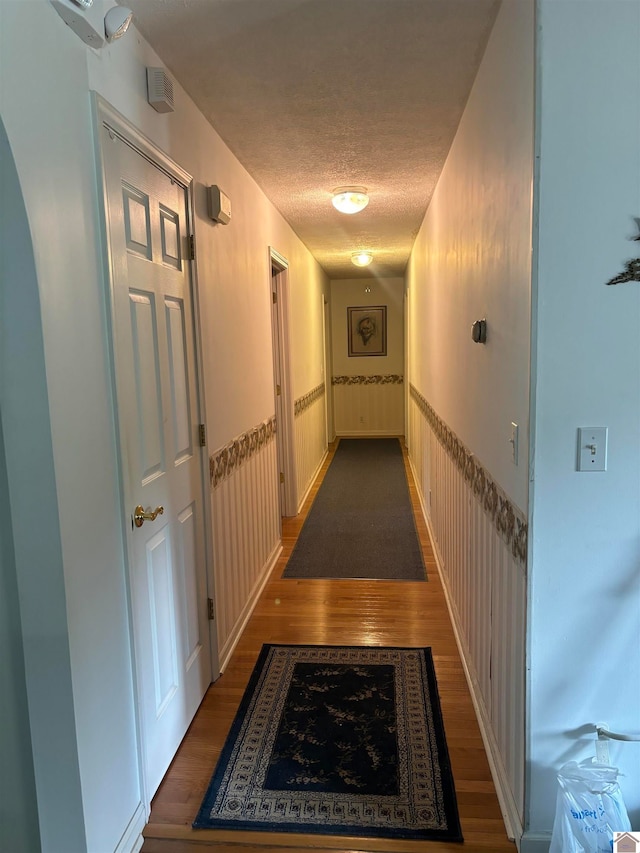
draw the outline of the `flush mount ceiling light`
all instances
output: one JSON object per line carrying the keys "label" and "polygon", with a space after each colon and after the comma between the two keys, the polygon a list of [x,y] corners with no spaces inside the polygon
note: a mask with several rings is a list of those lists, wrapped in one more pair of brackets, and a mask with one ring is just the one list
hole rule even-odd
{"label": "flush mount ceiling light", "polygon": [[115,6],[106,13],[104,21],[106,40],[111,42],[123,36],[126,32],[132,20],[133,14],[131,10],[123,6]]}
{"label": "flush mount ceiling light", "polygon": [[351,254],[351,260],[353,264],[359,267],[366,267],[372,262],[373,258],[373,254],[368,251],[361,251]]}
{"label": "flush mount ceiling light", "polygon": [[365,187],[341,187],[334,189],[333,194],[332,203],[337,210],[343,213],[350,214],[356,213],[364,209],[370,200]]}

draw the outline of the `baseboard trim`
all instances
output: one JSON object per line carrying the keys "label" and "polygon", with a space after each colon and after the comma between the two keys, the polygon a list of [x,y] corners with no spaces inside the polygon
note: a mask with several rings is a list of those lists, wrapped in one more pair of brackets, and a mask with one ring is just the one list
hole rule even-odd
{"label": "baseboard trim", "polygon": [[409,461],[423,518],[426,524],[433,547],[433,551],[454,633],[455,638],[481,734],[507,834],[510,840],[514,841],[521,852],[521,839],[523,835],[523,828],[509,784],[504,766],[490,722],[490,718],[480,691],[474,671],[474,667],[464,641],[458,612],[451,595],[447,576],[444,570],[435,535],[419,484],[419,479],[410,454],[408,454]]}
{"label": "baseboard trim", "polygon": [[303,506],[313,487],[316,480],[327,457],[329,452],[327,447],[318,465],[309,481],[308,485],[302,498],[299,502],[297,511],[298,515],[301,511]]}
{"label": "baseboard trim", "polygon": [[535,833],[525,832],[522,837],[519,848],[520,853],[548,853],[551,841],[551,833]]}
{"label": "baseboard trim", "polygon": [[141,849],[144,841],[143,832],[146,823],[145,810],[141,801],[137,807],[120,841],[115,849],[114,853],[138,853]]}
{"label": "baseboard trim", "polygon": [[403,433],[389,432],[389,430],[373,430],[371,431],[336,431],[336,438],[344,437],[345,438],[356,438],[379,437],[403,437]]}
{"label": "baseboard trim", "polygon": [[274,567],[283,549],[282,542],[279,541],[266,562],[243,609],[220,654],[220,672],[224,671],[256,605]]}

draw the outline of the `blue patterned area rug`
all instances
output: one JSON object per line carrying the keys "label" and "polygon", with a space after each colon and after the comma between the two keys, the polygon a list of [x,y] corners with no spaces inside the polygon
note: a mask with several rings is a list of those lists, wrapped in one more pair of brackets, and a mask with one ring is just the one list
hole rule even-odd
{"label": "blue patterned area rug", "polygon": [[423,840],[462,841],[455,794],[430,649],[264,645],[193,828],[256,830]]}

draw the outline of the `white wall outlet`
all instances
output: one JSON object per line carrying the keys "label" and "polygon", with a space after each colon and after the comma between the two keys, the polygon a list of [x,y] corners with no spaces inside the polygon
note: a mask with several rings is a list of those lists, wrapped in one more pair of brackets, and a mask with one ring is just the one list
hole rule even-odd
{"label": "white wall outlet", "polygon": [[607,461],[607,451],[608,431],[608,427],[587,427],[578,429],[578,446],[577,471],[606,471]]}
{"label": "white wall outlet", "polygon": [[518,438],[519,428],[517,423],[511,421],[511,436],[509,440],[511,447],[512,462],[517,466],[518,464]]}

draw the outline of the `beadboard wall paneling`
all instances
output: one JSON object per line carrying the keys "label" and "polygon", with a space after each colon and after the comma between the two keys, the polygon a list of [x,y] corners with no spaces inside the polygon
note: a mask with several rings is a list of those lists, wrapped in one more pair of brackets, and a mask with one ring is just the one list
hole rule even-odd
{"label": "beadboard wall paneling", "polygon": [[294,402],[295,426],[295,446],[298,513],[300,511],[305,499],[326,456],[327,450],[326,419],[326,391],[324,382]]}
{"label": "beadboard wall paneling", "polygon": [[524,744],[527,524],[523,514],[506,496],[484,468],[439,418],[423,397],[412,386],[410,390],[408,436],[409,454],[423,509],[430,531],[460,648],[466,667],[502,806],[514,834],[521,835],[524,816]]}
{"label": "beadboard wall paneling", "polygon": [[397,373],[369,376],[334,376],[332,382],[334,409],[335,429],[337,436],[347,436],[404,435],[404,392],[403,377]]}
{"label": "beadboard wall paneling", "polygon": [[214,571],[217,598],[215,605],[221,670],[224,669],[256,602],[271,569],[281,550],[281,525],[278,489],[278,474],[274,417],[231,442],[210,457],[211,510],[213,523]]}

